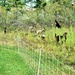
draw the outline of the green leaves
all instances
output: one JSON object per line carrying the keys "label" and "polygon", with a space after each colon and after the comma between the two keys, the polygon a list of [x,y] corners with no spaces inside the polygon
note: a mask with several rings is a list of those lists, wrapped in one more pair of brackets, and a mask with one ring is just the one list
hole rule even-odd
{"label": "green leaves", "polygon": [[11,9],[11,7],[16,7],[23,8],[21,7],[25,4],[25,0],[0,0],[0,6],[7,8],[6,9],[6,11],[10,11]]}
{"label": "green leaves", "polygon": [[0,6],[5,7],[6,11],[10,11],[11,9],[11,5],[10,1],[5,0],[1,0],[0,2]]}
{"label": "green leaves", "polygon": [[13,3],[13,7],[22,7],[23,4],[24,6],[24,2],[21,0],[14,0]]}
{"label": "green leaves", "polygon": [[35,4],[34,8],[44,8],[46,5],[46,1],[44,0],[36,0],[36,6]]}

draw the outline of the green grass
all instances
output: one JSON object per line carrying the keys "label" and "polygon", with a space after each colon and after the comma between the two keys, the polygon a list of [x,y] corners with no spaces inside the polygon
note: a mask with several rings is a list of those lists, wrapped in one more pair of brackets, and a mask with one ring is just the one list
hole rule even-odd
{"label": "green grass", "polygon": [[[39,55],[39,50],[37,49],[33,49],[27,46],[25,46],[25,44],[21,46],[24,46],[20,48],[20,51],[18,55],[17,49],[18,48],[14,46],[10,46],[4,45],[6,46],[2,45],[0,47],[0,75],[36,75],[38,70]],[[50,75],[57,73],[57,62],[56,58],[51,56],[51,55],[48,54],[43,52],[41,57],[40,72],[41,75],[46,74],[44,75],[49,75],[52,74]],[[58,64],[58,68],[59,68],[58,72],[59,74],[57,75],[61,75],[62,73],[62,67],[65,68],[65,66],[63,66],[59,61]],[[68,68],[66,68],[64,72],[66,74],[70,73],[68,72]]]}
{"label": "green grass", "polygon": [[[0,63],[0,75],[24,75],[22,74],[27,75],[33,75],[37,74],[39,55],[39,51],[38,48],[41,47],[42,47],[44,51],[42,55],[41,67],[40,71],[41,71],[40,73],[41,75],[45,73],[48,73],[45,75],[53,74],[53,70],[52,72],[53,69],[55,73],[57,69],[56,70],[57,60],[53,58],[50,58],[49,54],[52,54],[61,61],[65,62],[63,63],[70,65],[68,66],[73,66],[73,70],[75,67],[75,46],[74,48],[75,44],[75,36],[74,31],[75,33],[75,28],[73,27],[68,28],[64,27],[61,29],[56,29],[55,31],[55,28],[49,29],[46,30],[44,34],[46,35],[45,40],[43,41],[40,36],[42,34],[36,35],[36,33],[31,33],[29,31],[28,34],[29,35],[24,35],[28,32],[26,32],[22,32],[22,31],[18,34],[18,32],[16,33],[12,32],[5,35],[2,32],[0,35],[1,36],[0,39],[0,60],[1,58]],[[62,44],[61,43],[57,45],[55,41],[54,34],[57,33],[58,35],[62,35],[65,31],[66,32],[68,33],[67,38],[67,42]],[[16,36],[17,34],[18,36],[22,41],[22,45],[21,43],[20,45],[22,46],[20,50],[20,54],[19,55],[17,51],[18,49],[18,45],[17,41],[19,40],[14,41],[14,39]],[[61,75],[61,73],[62,67],[60,63],[58,63],[60,71],[59,70],[59,75]],[[68,75],[68,69],[65,69],[65,71]],[[52,66],[52,59],[54,62],[54,66]],[[25,42],[27,40],[29,41],[26,44]],[[51,67],[51,69],[49,72],[49,67]],[[36,50],[32,50],[33,47]],[[28,44],[28,46],[24,45],[27,44]],[[24,41],[25,44],[23,44]],[[34,45],[35,43],[36,47]]]}
{"label": "green grass", "polygon": [[4,46],[6,47],[3,46],[0,46],[0,75],[33,75],[33,74],[32,70],[31,70],[29,65],[25,63],[25,62],[19,54],[15,51],[13,50],[16,50],[15,47],[6,48],[8,47]]}

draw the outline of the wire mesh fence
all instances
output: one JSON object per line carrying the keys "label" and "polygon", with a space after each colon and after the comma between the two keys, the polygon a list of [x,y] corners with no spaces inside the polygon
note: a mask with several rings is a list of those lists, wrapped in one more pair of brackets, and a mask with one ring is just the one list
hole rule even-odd
{"label": "wire mesh fence", "polygon": [[30,70],[31,72],[32,70],[32,74],[30,75],[75,75],[75,70],[74,70],[70,67],[67,65],[66,65],[55,57],[54,55],[49,53],[45,53],[45,52],[42,47],[40,47],[38,48],[36,44],[35,46],[35,44],[30,42],[26,40],[19,40],[18,45],[18,53],[22,56],[25,61],[30,67],[29,66]]}
{"label": "wire mesh fence", "polygon": [[[62,62],[53,55],[54,54],[46,53],[45,51],[42,47],[42,46],[39,47],[35,44],[27,40],[22,39],[24,40],[20,39],[22,38],[17,37],[16,39],[17,43],[17,48],[16,48],[18,53],[23,59],[28,66],[29,66],[29,70],[28,70],[30,74],[28,75],[75,75],[75,70],[69,66],[64,64],[64,62]],[[3,43],[5,45],[6,44],[5,41],[6,43],[5,39]]]}

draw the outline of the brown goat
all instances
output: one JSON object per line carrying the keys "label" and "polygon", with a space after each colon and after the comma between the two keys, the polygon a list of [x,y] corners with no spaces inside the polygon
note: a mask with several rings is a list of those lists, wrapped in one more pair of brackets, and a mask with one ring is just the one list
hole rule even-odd
{"label": "brown goat", "polygon": [[56,26],[54,27],[61,28],[61,26],[57,20],[55,20]]}
{"label": "brown goat", "polygon": [[[67,38],[67,32],[66,32],[62,35],[56,35],[55,33],[55,38],[57,43],[61,42],[63,42],[61,43],[66,42]],[[63,41],[63,39],[64,39],[64,40]]]}

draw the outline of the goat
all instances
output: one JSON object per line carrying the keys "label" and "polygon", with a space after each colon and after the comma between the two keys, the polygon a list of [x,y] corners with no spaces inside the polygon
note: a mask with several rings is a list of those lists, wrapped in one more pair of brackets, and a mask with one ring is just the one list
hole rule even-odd
{"label": "goat", "polygon": [[43,32],[45,32],[45,30],[43,29],[39,30],[37,30],[36,33],[39,34]]}
{"label": "goat", "polygon": [[55,33],[55,38],[57,43],[59,43],[61,40],[62,44],[64,42],[66,42],[67,38],[67,32],[66,32],[62,35],[56,35]]}
{"label": "goat", "polygon": [[56,26],[54,27],[61,28],[61,26],[57,20],[55,20]]}

